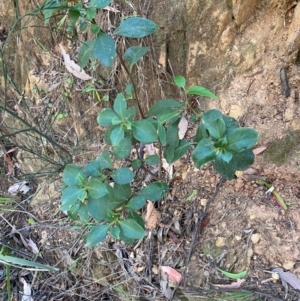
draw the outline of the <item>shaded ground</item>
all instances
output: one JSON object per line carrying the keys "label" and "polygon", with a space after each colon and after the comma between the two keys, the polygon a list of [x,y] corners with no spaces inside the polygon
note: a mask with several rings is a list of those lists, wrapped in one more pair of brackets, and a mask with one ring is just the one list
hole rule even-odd
{"label": "shaded ground", "polygon": [[[154,49],[142,63],[136,74],[144,109],[156,100],[166,97],[180,98],[179,92],[169,83],[173,73],[186,75],[190,84],[198,83],[211,89],[220,97],[220,102],[199,98],[193,99],[199,109],[217,108],[238,119],[241,125],[255,128],[260,134],[259,145],[268,145],[267,151],[256,156],[254,175],[245,174],[223,184],[216,198],[209,207],[208,214],[197,239],[186,277],[185,298],[192,300],[205,295],[204,291],[189,295],[193,289],[216,289],[212,284],[230,283],[215,267],[236,273],[249,270],[243,287],[266,292],[282,299],[286,296],[283,286],[266,272],[278,266],[299,275],[299,244],[300,152],[299,137],[300,129],[298,37],[300,5],[292,1],[258,1],[249,17],[240,24],[238,15],[226,0],[204,6],[206,1],[168,1],[135,3],[118,7],[125,14],[136,13],[146,15],[160,25],[160,33],[144,42]],[[113,300],[123,299],[135,300],[142,296],[153,301],[163,297],[160,291],[160,266],[170,266],[183,272],[197,218],[205,208],[220,179],[210,164],[199,171],[194,168],[189,154],[174,166],[174,177],[170,183],[172,188],[169,195],[157,206],[162,215],[159,225],[143,241],[127,246],[109,240],[101,246],[91,249],[84,247],[83,233],[77,228],[70,228],[71,222],[59,209],[60,175],[56,173],[49,187],[49,179],[42,191],[39,179],[31,180],[32,192],[37,188],[38,196],[17,202],[19,211],[5,215],[2,221],[2,243],[14,243],[13,247],[24,251],[32,258],[31,252],[25,249],[19,234],[12,231],[13,224],[24,237],[30,238],[38,244],[42,257],[38,260],[61,268],[61,273],[26,274],[36,294],[37,300]],[[70,76],[61,63],[60,54],[56,45],[61,42],[71,46],[70,52],[75,58],[76,48],[58,35],[50,49],[39,54],[43,58],[38,67],[33,65],[26,85],[28,102],[17,105],[16,99],[9,105],[16,113],[43,129],[53,121],[50,134],[72,157],[79,164],[84,164],[88,159],[95,158],[102,150],[103,133],[94,127],[97,114],[103,104],[90,94],[82,94],[85,84],[75,79],[70,81]],[[99,88],[101,95],[108,94],[112,99],[115,94],[114,87],[123,87],[126,82],[116,63],[111,77]],[[22,176],[45,169],[44,161],[39,163],[20,150],[17,157]],[[271,183],[289,206],[286,212],[278,206],[274,198],[267,198],[265,187],[257,182],[260,177]],[[286,97],[280,79],[280,69],[285,66],[291,95]],[[15,179],[2,173],[1,189],[4,195]],[[60,160],[59,151],[51,151],[44,147],[41,152],[56,162]],[[299,292],[289,288],[286,300],[299,300]],[[87,70],[94,76],[107,76],[100,70]],[[67,118],[53,119],[56,113],[68,113]],[[191,124],[187,137],[193,137],[196,128]],[[2,125],[11,126],[11,120],[2,118]],[[12,278],[16,280],[16,291],[20,273],[16,271]],[[106,14],[99,14],[99,22],[105,22]],[[224,296],[212,294],[212,299],[221,300]],[[271,300],[267,295],[260,300]],[[35,219],[35,224],[30,223],[30,218]]]}

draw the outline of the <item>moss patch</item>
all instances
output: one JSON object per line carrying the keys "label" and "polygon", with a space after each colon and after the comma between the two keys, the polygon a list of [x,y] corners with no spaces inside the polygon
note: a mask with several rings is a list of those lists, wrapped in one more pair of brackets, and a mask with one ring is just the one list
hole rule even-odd
{"label": "moss patch", "polygon": [[281,165],[287,161],[290,156],[293,152],[297,145],[300,141],[300,135],[295,132],[288,132],[284,139],[277,139],[271,142],[267,149],[264,153],[264,159],[277,165]]}

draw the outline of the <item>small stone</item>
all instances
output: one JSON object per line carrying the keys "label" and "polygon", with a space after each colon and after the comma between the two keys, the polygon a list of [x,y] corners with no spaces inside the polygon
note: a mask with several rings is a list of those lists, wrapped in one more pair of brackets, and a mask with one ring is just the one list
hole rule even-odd
{"label": "small stone", "polygon": [[296,263],[292,261],[288,261],[283,263],[283,268],[287,270],[289,270],[293,268],[295,264]]}
{"label": "small stone", "polygon": [[236,234],[235,238],[238,242],[239,241],[243,238],[241,236],[237,235]]}
{"label": "small stone", "polygon": [[255,244],[260,240],[260,234],[258,233],[256,233],[252,235],[251,238],[252,243]]}
{"label": "small stone", "polygon": [[225,238],[223,237],[218,237],[215,244],[217,247],[221,247],[225,246]]}
{"label": "small stone", "polygon": [[254,220],[256,217],[256,215],[251,215],[250,218],[250,220]]}
{"label": "small stone", "polygon": [[272,277],[273,279],[278,280],[280,278],[278,274],[279,273],[272,273]]}
{"label": "small stone", "polygon": [[207,202],[207,199],[201,199],[200,202],[201,206],[206,206]]}
{"label": "small stone", "polygon": [[240,106],[236,105],[232,105],[229,112],[229,115],[234,118],[237,119],[243,115],[243,110]]}
{"label": "small stone", "polygon": [[293,119],[290,126],[292,131],[294,131],[298,133],[300,133],[300,119],[298,118],[294,118],[296,119]]}

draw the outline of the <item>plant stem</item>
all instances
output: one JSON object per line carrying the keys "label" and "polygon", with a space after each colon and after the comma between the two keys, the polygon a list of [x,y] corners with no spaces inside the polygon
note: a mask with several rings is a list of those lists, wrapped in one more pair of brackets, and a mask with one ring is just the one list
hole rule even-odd
{"label": "plant stem", "polygon": [[137,92],[137,89],[131,74],[128,69],[123,59],[121,54],[117,51],[117,54],[120,60],[121,64],[126,72],[133,86],[134,93],[135,95],[136,101],[140,115],[141,115],[142,119],[145,119],[145,115],[144,115],[140,105],[140,103]]}

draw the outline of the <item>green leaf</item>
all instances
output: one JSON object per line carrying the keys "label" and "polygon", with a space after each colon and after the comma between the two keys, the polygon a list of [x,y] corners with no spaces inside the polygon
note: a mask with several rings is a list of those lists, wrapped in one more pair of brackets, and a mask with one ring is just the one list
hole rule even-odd
{"label": "green leaf", "polygon": [[113,165],[111,160],[110,157],[108,150],[104,150],[98,157],[96,160],[99,161],[100,165],[102,169],[107,168],[111,168],[109,169],[113,168]]}
{"label": "green leaf", "polygon": [[130,121],[130,122],[134,121],[134,119],[136,115],[136,109],[135,107],[132,107],[128,108],[125,112],[123,116],[125,119]]}
{"label": "green leaf", "polygon": [[142,38],[153,33],[157,31],[158,27],[155,23],[147,19],[139,17],[131,17],[133,18],[128,18],[123,21],[118,28],[114,31],[114,35],[118,35],[127,37],[132,38]]}
{"label": "green leaf", "polygon": [[101,111],[97,117],[97,123],[101,126],[109,126],[113,125],[112,121],[113,119],[118,117],[116,113],[110,108],[105,108],[101,110]]}
{"label": "green leaf", "polygon": [[178,109],[175,109],[171,110],[173,109],[168,110],[168,113],[160,115],[157,116],[157,121],[161,124],[163,124],[167,122],[173,118],[179,116],[180,112],[181,111],[177,108]]}
{"label": "green leaf", "polygon": [[100,181],[100,180],[96,178],[92,178],[87,182],[86,187],[86,188],[89,194],[92,198],[100,198],[104,196],[108,193],[108,191],[105,184]]}
{"label": "green leaf", "polygon": [[62,179],[64,183],[70,186],[82,186],[85,182],[86,180],[86,176],[82,168],[76,165],[72,164],[67,164],[64,169],[62,176]]}
{"label": "green leaf", "polygon": [[166,132],[164,127],[160,124],[158,124],[158,133],[159,139],[162,145],[162,146],[166,146],[167,142],[166,137]]}
{"label": "green leaf", "polygon": [[142,208],[145,204],[146,203],[146,199],[145,197],[141,195],[137,195],[130,199],[126,206],[126,208],[133,210],[138,210]]}
{"label": "green leaf", "polygon": [[186,92],[187,95],[197,95],[211,98],[218,99],[218,97],[210,91],[207,89],[201,86],[191,86]]}
{"label": "green leaf", "polygon": [[119,224],[121,229],[122,229],[124,235],[129,238],[132,239],[139,239],[145,236],[145,231],[135,220],[131,219],[127,219],[125,220],[119,220]]}
{"label": "green leaf", "polygon": [[[76,6],[72,7],[71,7],[68,12],[69,20],[68,25],[67,32],[72,33],[74,30],[77,22],[80,16],[80,12],[79,8],[80,8],[79,6],[77,10],[77,7]],[[83,5],[80,2],[81,6]]]}
{"label": "green leaf", "polygon": [[81,188],[77,188],[67,187],[64,190],[63,188],[61,199],[61,203],[60,210],[62,211],[66,211],[70,210],[73,205],[79,200],[83,200],[86,198],[87,194],[86,190]]}
{"label": "green leaf", "polygon": [[81,220],[82,221],[86,223],[88,223],[88,219],[89,217],[88,213],[88,209],[87,205],[81,202],[79,204],[78,215]]}
{"label": "green leaf", "polygon": [[225,123],[226,127],[226,135],[230,134],[234,129],[239,127],[239,125],[235,118],[229,116],[225,116],[223,115],[222,117]]}
{"label": "green leaf", "polygon": [[145,159],[145,163],[149,164],[150,165],[154,165],[159,163],[159,156],[157,155],[150,155]]}
{"label": "green leaf", "polygon": [[214,122],[210,123],[210,124],[207,128],[211,137],[218,140],[223,137],[223,136],[225,132],[225,123],[222,118],[217,118]]}
{"label": "green leaf", "polygon": [[112,189],[113,193],[113,197],[122,200],[126,200],[130,197],[131,193],[131,188],[129,184],[122,184],[114,183],[114,187]]}
{"label": "green leaf", "polygon": [[91,21],[92,20],[95,18],[97,10],[95,9],[97,8],[92,7],[88,7],[86,10],[86,18]]}
{"label": "green leaf", "polygon": [[125,89],[126,100],[127,99],[132,99],[133,97],[134,90],[133,87],[132,83],[127,83]]}
{"label": "green leaf", "polygon": [[96,245],[104,240],[110,227],[110,225],[97,225],[99,226],[95,226],[91,229],[86,238],[86,243],[88,247],[92,247]]}
{"label": "green leaf", "polygon": [[121,184],[121,185],[130,183],[133,180],[134,176],[133,172],[128,168],[127,167],[123,167],[114,171],[111,175],[111,176],[116,183]]}
{"label": "green leaf", "polygon": [[88,175],[93,177],[97,177],[101,175],[102,175],[101,168],[101,163],[97,160],[92,160],[86,165],[85,170]]}
{"label": "green leaf", "polygon": [[101,64],[106,67],[111,67],[114,60],[116,56],[116,49],[115,42],[112,37],[106,34],[102,33],[100,34],[99,34],[95,41],[94,47],[95,57],[100,60]]}
{"label": "green leaf", "polygon": [[127,107],[127,103],[125,98],[123,94],[121,93],[119,93],[116,98],[113,105],[114,109],[114,110],[119,116],[123,116]]}
{"label": "green leaf", "polygon": [[139,169],[142,164],[142,160],[138,159],[136,159],[132,161],[131,165],[133,169],[134,170]]}
{"label": "green leaf", "polygon": [[206,128],[201,121],[200,125],[197,130],[194,140],[194,142],[198,143],[204,138],[208,138],[209,136],[208,132]]}
{"label": "green leaf", "polygon": [[244,271],[239,273],[230,273],[219,268],[217,268],[222,274],[229,278],[237,280],[237,279],[241,279],[246,277],[247,275],[247,270]]}
{"label": "green leaf", "polygon": [[88,25],[88,22],[86,21],[82,21],[80,24],[80,31],[82,31],[82,32],[86,30]]}
{"label": "green leaf", "polygon": [[90,197],[88,198],[87,207],[89,213],[95,220],[104,221],[109,221],[108,212],[111,208],[110,207],[109,200],[108,196],[105,196],[101,198],[92,198]]}
{"label": "green leaf", "polygon": [[128,157],[130,155],[132,146],[131,140],[128,136],[127,138],[122,139],[119,144],[114,147],[114,149],[113,153],[116,159],[124,159]]}
{"label": "green leaf", "polygon": [[147,199],[151,201],[157,201],[161,199],[169,190],[169,186],[164,182],[160,182],[156,181],[158,182],[153,182],[151,183],[147,186],[142,188],[138,193],[138,195],[142,195],[143,196]]}
{"label": "green leaf", "polygon": [[87,65],[89,61],[94,55],[94,48],[95,40],[88,40],[84,42],[83,42],[79,50],[78,55],[79,64],[81,68],[83,68]]}
{"label": "green leaf", "polygon": [[173,78],[174,82],[179,88],[183,88],[184,89],[186,85],[186,80],[183,76],[179,75]]}
{"label": "green leaf", "polygon": [[143,143],[148,144],[156,141],[158,136],[156,131],[153,125],[149,120],[145,119],[141,120],[140,120],[133,122],[132,127],[133,135],[135,139]]}
{"label": "green leaf", "polygon": [[234,178],[235,177],[235,173],[237,169],[236,166],[236,162],[232,159],[229,163],[223,160],[222,156],[218,154],[216,157],[214,164],[214,166],[217,172],[223,177],[228,180],[230,180]]}
{"label": "green leaf", "polygon": [[145,227],[145,223],[142,217],[143,216],[141,216],[134,211],[133,210],[129,210],[128,213],[128,219],[132,219],[138,223],[144,230]]}
{"label": "green leaf", "polygon": [[120,141],[124,139],[124,134],[125,136],[124,130],[122,126],[118,126],[117,128],[113,129],[110,136],[111,144],[114,146],[118,145],[120,142]]}
{"label": "green leaf", "polygon": [[109,234],[113,237],[119,240],[122,238],[120,236],[121,230],[119,226],[115,226],[113,227],[109,230]]}
{"label": "green leaf", "polygon": [[59,269],[46,265],[36,262],[30,261],[23,259],[11,256],[4,255],[0,254],[0,260],[2,264],[7,265],[15,265],[24,267],[25,270],[27,266],[28,267],[32,267],[38,270],[43,271],[47,270],[50,271],[55,271],[53,272],[59,271]]}
{"label": "green leaf", "polygon": [[98,24],[93,24],[93,22],[90,26],[91,32],[95,35],[97,35],[100,31],[101,30]]}
{"label": "green leaf", "polygon": [[133,46],[132,46],[125,51],[124,55],[124,59],[128,62],[130,66],[130,70],[131,70],[134,64],[138,62],[138,60],[144,56],[147,52],[149,49],[149,47]]}
{"label": "green leaf", "polygon": [[234,155],[230,152],[225,150],[220,151],[217,155],[217,156],[220,156],[220,159],[228,163],[229,163],[233,156]]}
{"label": "green leaf", "polygon": [[172,162],[174,162],[181,158],[187,151],[189,148],[193,143],[189,142],[190,141],[181,140],[178,147],[175,150],[174,155],[172,159]]}
{"label": "green leaf", "polygon": [[234,154],[232,160],[234,160],[236,165],[236,169],[241,171],[245,170],[254,163],[255,157],[253,152],[250,148],[250,150],[245,150],[236,154]]}
{"label": "green leaf", "polygon": [[89,8],[92,7],[92,8],[96,8],[101,9],[109,5],[112,1],[113,0],[91,0],[89,4]]}
{"label": "green leaf", "polygon": [[176,107],[180,112],[180,107],[181,109],[184,105],[184,103],[183,102],[179,102],[172,99],[163,99],[163,100],[156,102],[150,109],[147,115],[147,117],[157,116],[165,114],[171,110],[175,109]]}
{"label": "green leaf", "polygon": [[218,119],[222,119],[222,114],[219,110],[213,109],[209,109],[211,110],[208,110],[203,113],[201,121],[205,128],[209,131],[210,127],[215,124],[213,123]]}
{"label": "green leaf", "polygon": [[211,140],[207,138],[203,138],[198,144],[192,154],[193,160],[195,165],[198,169],[205,164],[215,159],[217,151],[214,146],[213,142]]}
{"label": "green leaf", "polygon": [[228,136],[227,138],[228,142],[227,150],[229,150],[238,153],[244,150],[246,150],[250,149],[254,146],[257,141],[259,137],[258,133],[253,129],[244,127],[246,128],[237,128],[232,131]]}
{"label": "green leaf", "polygon": [[62,3],[58,0],[47,0],[43,6],[42,7],[42,11],[44,15],[44,21],[48,23],[52,15],[55,11],[59,9],[64,8],[66,7],[65,3]]}

